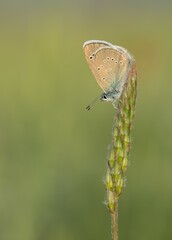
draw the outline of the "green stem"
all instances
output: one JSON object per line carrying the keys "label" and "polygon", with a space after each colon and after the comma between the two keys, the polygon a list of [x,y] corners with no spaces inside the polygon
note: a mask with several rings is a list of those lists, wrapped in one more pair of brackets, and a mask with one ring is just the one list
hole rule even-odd
{"label": "green stem", "polygon": [[128,158],[131,147],[131,130],[135,111],[135,107],[137,91],[137,78],[136,67],[133,59],[133,62],[130,73],[127,80],[120,98],[119,101],[113,104],[116,110],[114,121],[115,124],[113,130],[112,137],[112,141],[110,150],[110,154],[108,158],[106,177],[106,182],[107,197],[106,204],[111,214],[112,218],[112,236],[113,236],[112,240],[118,240],[118,201],[124,187],[125,177],[125,173],[128,166]]}
{"label": "green stem", "polygon": [[111,215],[111,219],[112,231],[112,240],[118,240],[118,199],[115,203],[114,211]]}

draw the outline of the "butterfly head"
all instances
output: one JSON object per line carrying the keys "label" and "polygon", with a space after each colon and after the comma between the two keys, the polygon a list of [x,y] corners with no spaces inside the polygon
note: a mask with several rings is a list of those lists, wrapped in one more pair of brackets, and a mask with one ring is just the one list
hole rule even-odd
{"label": "butterfly head", "polygon": [[110,102],[114,103],[119,97],[120,92],[117,90],[116,90],[112,92],[107,92],[102,94],[100,97],[100,99],[101,101]]}

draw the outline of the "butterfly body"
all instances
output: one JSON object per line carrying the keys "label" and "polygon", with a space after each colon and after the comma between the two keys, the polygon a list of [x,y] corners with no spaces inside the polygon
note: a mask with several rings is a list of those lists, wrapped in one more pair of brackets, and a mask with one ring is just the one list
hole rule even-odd
{"label": "butterfly body", "polygon": [[127,50],[119,46],[113,45],[105,41],[95,40],[84,42],[84,46],[83,46],[86,59],[92,72],[95,77],[97,82],[102,89],[104,93],[101,95],[100,100],[105,101],[109,101],[113,103],[118,99],[119,99],[122,93],[124,86],[127,82],[128,78],[134,59],[128,52]]}

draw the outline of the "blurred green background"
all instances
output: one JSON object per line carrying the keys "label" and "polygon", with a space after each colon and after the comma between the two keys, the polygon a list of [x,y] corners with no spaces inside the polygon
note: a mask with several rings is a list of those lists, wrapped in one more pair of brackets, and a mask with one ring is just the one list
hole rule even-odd
{"label": "blurred green background", "polygon": [[133,144],[130,156],[130,166],[127,171],[127,177],[126,186],[120,199],[119,208],[119,230],[120,240],[153,240],[172,239],[171,223],[172,219],[172,112],[172,34],[171,30],[172,22],[172,5],[170,1],[100,1],[93,0],[81,1],[16,1],[9,0],[0,2],[0,183],[0,240],[64,240],[111,239],[110,216],[103,203],[105,196],[105,189],[102,179],[105,174],[107,150],[108,145],[111,141],[111,133],[114,111],[111,104],[99,103],[88,113],[84,107],[101,92],[85,61],[82,45],[87,40],[96,39],[105,40],[124,47],[134,54],[137,63],[138,73],[138,94],[136,115],[132,135]]}

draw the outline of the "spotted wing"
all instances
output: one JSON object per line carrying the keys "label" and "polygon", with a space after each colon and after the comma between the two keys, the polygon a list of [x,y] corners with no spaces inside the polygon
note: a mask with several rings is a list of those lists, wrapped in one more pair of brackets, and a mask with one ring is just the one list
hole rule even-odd
{"label": "spotted wing", "polygon": [[86,41],[83,46],[85,54],[85,55],[89,57],[90,55],[94,55],[94,54],[99,48],[106,47],[113,47],[113,45],[105,41],[99,40],[89,40],[91,41]]}
{"label": "spotted wing", "polygon": [[131,61],[127,54],[123,53],[125,52],[120,51],[112,45],[113,47],[108,46],[99,48],[94,52],[95,53],[90,55],[85,52],[86,59],[94,76],[95,76],[97,82],[104,92],[114,91],[115,88],[117,84],[119,84],[121,89],[121,87],[125,84],[130,69],[131,63]]}

